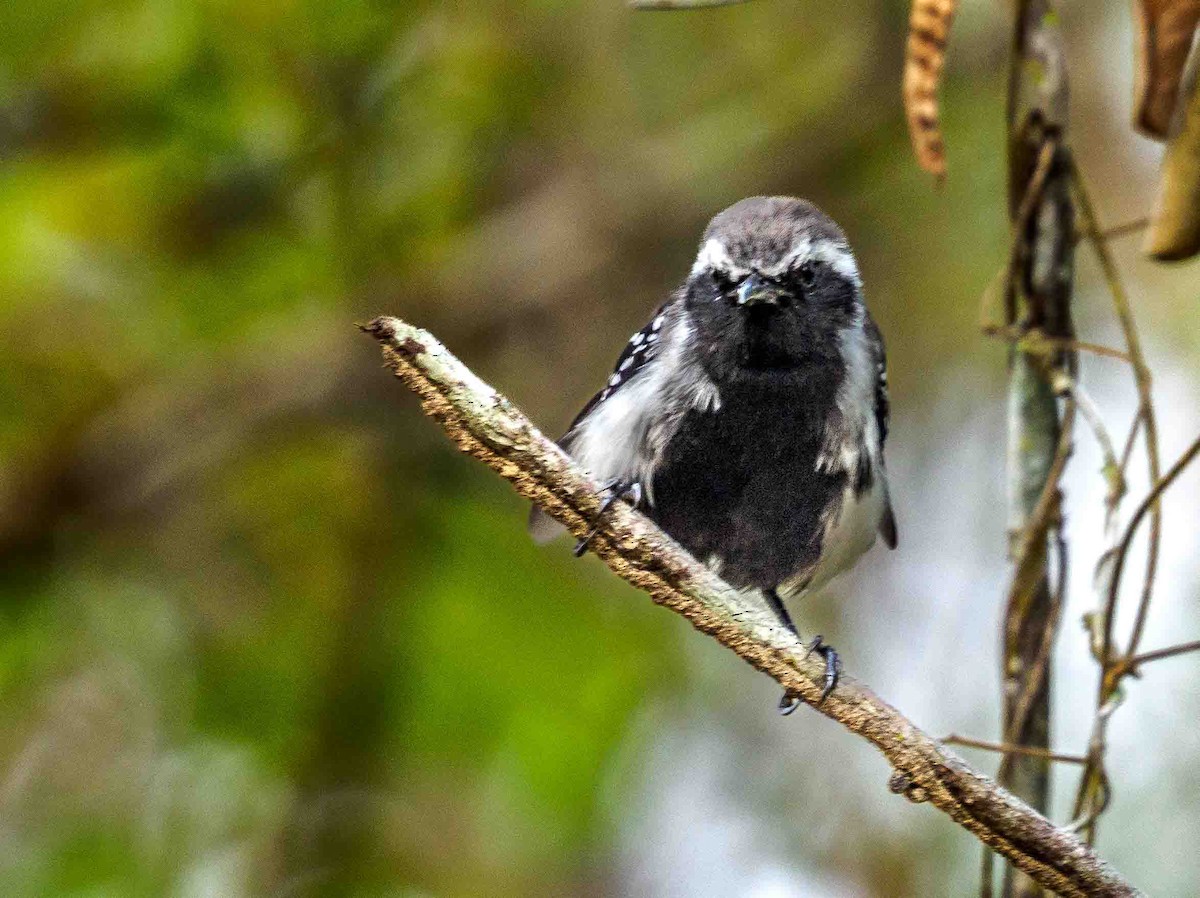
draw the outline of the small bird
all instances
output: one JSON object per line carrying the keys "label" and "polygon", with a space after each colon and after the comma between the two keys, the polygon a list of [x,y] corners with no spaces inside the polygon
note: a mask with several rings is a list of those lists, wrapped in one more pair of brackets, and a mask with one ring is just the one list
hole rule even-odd
{"label": "small bird", "polygon": [[[688,279],[625,346],[606,385],[586,404],[559,444],[608,491],[597,520],[618,498],[629,501],[732,586],[760,592],[783,626],[800,638],[783,601],[816,590],[854,563],[881,536],[891,549],[897,545],[896,523],[889,496],[883,455],[890,414],[883,338],[866,308],[857,264],[842,230],[811,202],[787,197],[751,197],[723,210],[709,223]],[[836,687],[839,668],[837,653],[818,636],[809,644],[827,663],[823,699]],[[536,508],[529,519],[533,538],[544,542],[562,529]],[[787,694],[780,702],[781,713],[790,713],[800,702]],[[582,555],[595,530],[575,547]]]}

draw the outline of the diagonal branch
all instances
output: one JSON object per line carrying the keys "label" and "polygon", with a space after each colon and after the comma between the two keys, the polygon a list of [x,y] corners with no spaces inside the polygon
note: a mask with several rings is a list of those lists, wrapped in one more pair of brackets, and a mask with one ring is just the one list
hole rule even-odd
{"label": "diagonal branch", "polygon": [[[1047,888],[1065,896],[1131,896],[1141,894],[1075,836],[1059,828],[967,764],[852,677],[846,676],[818,710],[878,747],[895,771],[888,786],[915,801],[929,802]],[[471,372],[431,335],[394,318],[378,318],[362,328],[381,342],[388,367],[421,398],[424,413],[437,420],[460,449],[485,463],[577,536],[585,534],[600,502],[594,483],[511,403]],[[649,520],[618,503],[607,516],[591,548],[621,578],[649,594],[655,602],[674,611],[815,708],[823,691],[824,665],[818,658],[805,658],[804,646],[780,626],[751,593],[735,590],[689,556]]]}

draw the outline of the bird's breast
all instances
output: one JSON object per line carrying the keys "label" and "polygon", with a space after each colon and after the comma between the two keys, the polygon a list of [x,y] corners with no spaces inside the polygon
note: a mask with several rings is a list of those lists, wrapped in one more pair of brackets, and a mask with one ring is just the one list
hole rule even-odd
{"label": "bird's breast", "polygon": [[700,559],[719,561],[721,575],[736,586],[774,587],[815,566],[821,554],[831,506],[840,502],[849,481],[845,473],[817,464],[826,440],[826,422],[834,402],[832,392],[824,402],[811,396],[782,394],[745,397],[723,390],[719,409],[689,412],[679,424],[656,466],[653,485],[654,504],[649,512],[665,530]]}

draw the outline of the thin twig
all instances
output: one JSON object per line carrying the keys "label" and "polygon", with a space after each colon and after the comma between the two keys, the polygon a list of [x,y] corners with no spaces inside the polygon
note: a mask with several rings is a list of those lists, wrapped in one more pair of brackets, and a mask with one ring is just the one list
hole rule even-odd
{"label": "thin twig", "polygon": [[1087,759],[1073,814],[1076,819],[1067,827],[1073,832],[1085,832],[1085,841],[1091,844],[1095,837],[1095,829],[1099,818],[1107,808],[1111,799],[1111,784],[1104,765],[1107,743],[1107,727],[1112,715],[1123,702],[1122,693],[1114,690],[1098,709],[1094,719],[1088,747]]}
{"label": "thin twig", "polygon": [[[1057,447],[1040,495],[1020,535],[1013,566],[1014,573],[1006,606],[1005,621],[1011,621],[1014,616],[1011,609],[1028,600],[1040,583],[1044,562],[1035,565],[1038,548],[1045,545],[1050,529],[1060,525],[1058,521],[1061,502],[1060,481],[1071,452],[1076,404],[1069,398],[1065,404]],[[1015,745],[1026,727],[1048,676],[1054,640],[1057,634],[1063,596],[1061,589],[1056,592],[1039,641],[1033,664],[1023,683],[1021,692],[1014,704],[1004,736],[1004,742]],[[996,777],[1002,781],[1012,766],[1014,756],[1004,755]],[[1065,563],[1059,579],[1065,584]]]}
{"label": "thin twig", "polygon": [[1132,361],[1128,353],[1101,344],[1070,338],[1059,338],[1044,336],[1042,337],[1051,348],[1066,351],[1086,352],[1094,355],[1116,359],[1128,364]]}
{"label": "thin twig", "polygon": [[[928,801],[1046,888],[1067,896],[1128,896],[1140,894],[1084,844],[958,758],[853,677],[844,674],[838,687],[821,703],[824,671],[820,658],[806,657],[803,644],[784,629],[754,595],[731,587],[690,556],[645,517],[619,503],[606,514],[591,545],[596,555],[623,579],[651,595],[655,602],[681,615],[807,703],[876,746],[895,769],[893,780],[912,801]],[[393,318],[379,318],[363,328],[383,345],[385,360],[399,378],[422,399],[422,411],[439,422],[459,448],[485,463],[576,536],[590,529],[602,498],[596,485],[513,405],[470,371],[430,334]]]}
{"label": "thin twig", "polygon": [[1103,456],[1103,471],[1108,487],[1106,498],[1106,508],[1115,509],[1125,491],[1125,484],[1112,440],[1098,407],[1090,395],[1079,382],[1060,369],[1052,374],[1052,385],[1057,393],[1071,397],[1096,438]]}
{"label": "thin twig", "polygon": [[1013,220],[1007,270],[1005,300],[1006,320],[1009,325],[1016,324],[1016,297],[1018,290],[1016,282],[1020,271],[1020,254],[1025,244],[1025,234],[1032,216],[1038,207],[1043,196],[1049,175],[1059,148],[1059,142],[1053,139],[1046,139],[1040,148],[1035,168],[1031,175]]}
{"label": "thin twig", "polygon": [[1101,241],[1108,242],[1121,237],[1137,233],[1147,228],[1150,223],[1149,217],[1142,217],[1119,225],[1111,226],[1096,233],[1087,228],[1081,229],[1076,236],[1080,240],[1098,237]]}
{"label": "thin twig", "polygon": [[[1200,453],[1200,437],[1198,437],[1154,486],[1138,506],[1126,527],[1114,558],[1111,579],[1108,585],[1108,606],[1115,606],[1125,562],[1133,539],[1140,524],[1146,515],[1158,507],[1158,499],[1182,473],[1186,468]],[[1106,670],[1106,679],[1113,679],[1112,673]],[[1106,648],[1111,649],[1111,638],[1106,640]],[[1103,657],[1107,657],[1107,652],[1102,652]],[[1137,657],[1130,652],[1129,657]],[[1109,667],[1113,667],[1110,661]]]}
{"label": "thin twig", "polygon": [[1154,661],[1173,657],[1193,652],[1200,651],[1200,639],[1166,648],[1143,653],[1139,655],[1119,661],[1117,665],[1121,670],[1122,674],[1126,673],[1135,674],[1140,665]]}
{"label": "thin twig", "polygon": [[[1145,434],[1150,483],[1159,481],[1160,467],[1157,427],[1151,392],[1152,378],[1141,349],[1140,340],[1126,290],[1107,243],[1093,235],[1090,240],[1098,256],[1113,299],[1116,312],[1126,339],[1127,347],[1132,362],[1139,395],[1140,417]],[[1161,540],[1161,512],[1155,504],[1153,509],[1146,571],[1140,602],[1126,655],[1136,654],[1142,636],[1152,597]],[[1081,214],[1087,227],[1096,236],[1102,231],[1083,176],[1077,165],[1072,167],[1072,176]],[[1111,661],[1112,628],[1115,611],[1116,595],[1110,589],[1109,604],[1105,610],[1105,635],[1101,664],[1106,667]]]}
{"label": "thin twig", "polygon": [[1140,405],[1131,423],[1129,430],[1120,459],[1120,467],[1122,475],[1124,476],[1130,462],[1136,442],[1143,420],[1142,411]]}
{"label": "thin twig", "polygon": [[[1157,425],[1152,396],[1152,379],[1142,351],[1128,296],[1107,242],[1100,236],[1103,232],[1082,173],[1077,165],[1072,167],[1072,178],[1080,212],[1088,238],[1098,256],[1130,356],[1139,398],[1138,411],[1132,426],[1120,468],[1122,478],[1139,428],[1144,429],[1148,470],[1151,484],[1160,483],[1160,464]],[[1094,729],[1102,729],[1107,723],[1100,718],[1104,708],[1111,707],[1120,679],[1111,676],[1113,661],[1113,630],[1116,613],[1120,569],[1128,545],[1117,554],[1105,603],[1101,612],[1100,669]],[[1098,789],[1108,789],[1103,757],[1104,743],[1101,739],[1089,747],[1089,761],[1081,778],[1075,804],[1075,816],[1082,814],[1085,807],[1090,807],[1084,826],[1085,838],[1090,845],[1094,838],[1097,821],[1108,801],[1099,801],[1094,792]],[[1152,599],[1161,543],[1161,510],[1156,502],[1139,510],[1143,514],[1148,506],[1152,515],[1145,575],[1133,630],[1125,656],[1136,656]]]}
{"label": "thin twig", "polygon": [[[1008,326],[985,322],[981,326],[981,332],[986,336],[1005,340],[1014,343],[1023,351],[1040,355],[1049,355],[1056,352],[1069,351],[1084,352],[1121,361],[1125,363],[1131,363],[1131,358],[1127,353],[1112,347],[1073,338],[1056,337],[1045,334],[1040,328],[1024,328],[1016,325]],[[999,274],[1003,276],[1003,268]]]}
{"label": "thin twig", "polygon": [[1111,781],[1108,776],[1106,771],[1102,765],[1096,772],[1096,789],[1099,793],[1099,798],[1087,813],[1067,824],[1066,828],[1072,832],[1087,832],[1086,838],[1089,843],[1094,839],[1094,828],[1099,818],[1107,809],[1111,803],[1112,793]]}
{"label": "thin twig", "polygon": [[749,0],[628,0],[628,6],[633,9],[645,11],[666,11],[704,9],[735,5],[747,2]]}
{"label": "thin twig", "polygon": [[1009,743],[988,741],[962,736],[955,734],[951,734],[940,740],[946,744],[980,749],[993,752],[1006,753],[1028,756],[1058,762],[1077,764],[1084,764],[1087,760],[1085,756],[1059,753],[1041,748]]}
{"label": "thin twig", "polygon": [[[1112,561],[1112,571],[1108,586],[1107,607],[1114,608],[1125,561],[1138,527],[1147,514],[1158,507],[1158,499],[1162,494],[1200,453],[1200,437],[1198,437],[1155,485],[1139,505],[1128,523]],[[1100,786],[1105,777],[1103,766],[1104,740],[1094,739],[1089,750],[1089,762],[1085,769],[1075,804],[1075,815],[1079,816],[1088,804],[1096,805],[1095,800],[1089,801],[1092,791]],[[1116,695],[1121,678],[1134,670],[1135,666],[1121,661],[1110,660],[1102,665],[1101,688],[1105,697],[1100,710],[1107,708],[1110,715],[1116,706],[1113,699]],[[1087,814],[1083,828],[1089,844],[1094,836],[1095,824],[1103,809]],[[1100,656],[1107,659],[1111,650],[1111,626],[1105,626],[1105,642]],[[1102,731],[1108,719],[1105,715],[1103,726],[1099,710],[1094,726]]]}

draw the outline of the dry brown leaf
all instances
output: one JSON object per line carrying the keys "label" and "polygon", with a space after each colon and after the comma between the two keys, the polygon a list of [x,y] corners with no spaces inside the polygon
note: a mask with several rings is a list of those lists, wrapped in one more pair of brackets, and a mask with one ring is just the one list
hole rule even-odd
{"label": "dry brown leaf", "polygon": [[1176,107],[1180,81],[1186,64],[1194,34],[1200,21],[1200,0],[1136,0],[1140,59],[1135,101],[1134,126],[1149,136],[1165,140]]}
{"label": "dry brown leaf", "polygon": [[945,51],[957,0],[912,0],[903,79],[903,97],[912,145],[920,167],[942,180],[946,173],[946,160],[944,140],[941,132],[938,94],[945,57]]}
{"label": "dry brown leaf", "polygon": [[1160,260],[1180,260],[1200,253],[1200,77],[1192,86],[1191,98],[1183,112],[1181,127],[1170,136],[1164,156],[1161,176],[1150,225],[1143,248],[1148,255]]}

